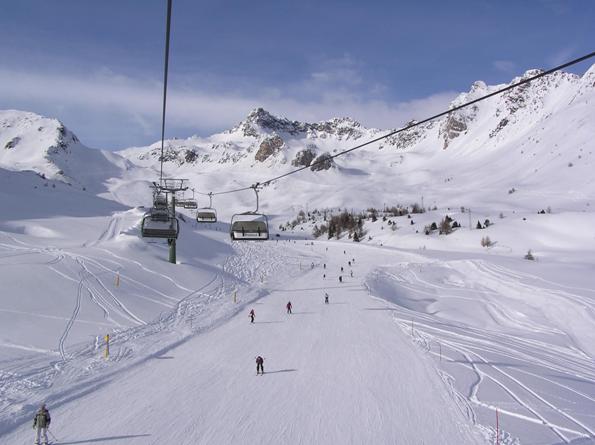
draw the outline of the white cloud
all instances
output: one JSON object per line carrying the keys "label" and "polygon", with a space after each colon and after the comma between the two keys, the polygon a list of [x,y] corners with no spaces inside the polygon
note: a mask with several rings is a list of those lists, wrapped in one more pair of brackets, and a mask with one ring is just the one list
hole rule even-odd
{"label": "white cloud", "polygon": [[494,67],[495,68],[499,71],[509,74],[514,73],[516,69],[516,66],[514,62],[507,60],[497,60],[492,63]]}
{"label": "white cloud", "polygon": [[569,46],[560,49],[553,53],[547,58],[548,68],[555,66],[560,65],[572,59],[575,54],[575,50],[574,46]]}
{"label": "white cloud", "polygon": [[[324,71],[330,74],[314,76],[314,83],[293,86],[289,95],[277,89],[268,89],[251,93],[215,94],[197,89],[171,87],[168,91],[167,134],[173,137],[172,131],[186,131],[181,136],[196,133],[204,134],[229,128],[241,121],[251,109],[261,106],[273,113],[300,120],[315,121],[342,116],[348,116],[361,121],[364,125],[385,128],[398,127],[411,118],[421,118],[445,109],[455,96],[454,92],[439,93],[425,98],[395,103],[378,98],[370,99],[347,89],[345,85],[357,81],[356,73],[342,71],[346,66],[338,65],[339,69]],[[159,138],[160,126],[162,84],[157,81],[133,79],[106,71],[88,76],[81,75],[43,74],[5,69],[0,69],[0,97],[4,98],[0,106],[26,104],[30,111],[48,110],[67,123],[82,140],[90,145],[99,146],[105,141],[121,146],[152,142]],[[305,98],[299,93],[308,88],[311,94]],[[93,122],[82,122],[79,128],[76,123],[87,117]],[[328,79],[335,79],[336,87],[327,84]]]}

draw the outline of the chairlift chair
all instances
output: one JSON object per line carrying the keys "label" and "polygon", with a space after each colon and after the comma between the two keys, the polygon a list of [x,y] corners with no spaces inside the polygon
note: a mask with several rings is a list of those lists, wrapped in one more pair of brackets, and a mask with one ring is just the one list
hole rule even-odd
{"label": "chairlift chair", "polygon": [[266,215],[253,212],[244,212],[244,213],[233,215],[230,228],[230,235],[232,240],[269,240],[268,219]]}
{"label": "chairlift chair", "polygon": [[154,196],[153,207],[144,215],[141,226],[141,237],[154,238],[177,239],[179,231],[179,224],[177,219],[172,213],[169,208],[166,194],[158,192]]}
{"label": "chairlift chair", "polygon": [[178,239],[179,231],[179,222],[167,209],[163,210],[164,209],[152,208],[143,218],[141,228],[142,237],[153,238]]}
{"label": "chairlift chair", "polygon": [[185,200],[182,204],[183,208],[188,209],[197,209],[197,202],[194,200]]}
{"label": "chairlift chair", "polygon": [[177,200],[176,203],[180,206],[186,209],[197,209],[198,206],[196,201],[194,198],[194,189],[192,189],[193,194],[192,198],[184,198],[186,197]]}
{"label": "chairlift chair", "polygon": [[153,204],[153,208],[158,209],[163,209],[167,210],[168,206],[167,197],[165,194],[161,193],[157,193],[154,195]]}
{"label": "chairlift chair", "polygon": [[256,195],[256,210],[233,215],[230,226],[230,236],[232,240],[250,240],[263,241],[269,239],[269,232],[268,219],[266,215],[258,212],[259,205],[258,192],[258,183],[252,187]]}
{"label": "chairlift chair", "polygon": [[209,193],[208,195],[210,199],[210,203],[208,207],[197,209],[196,218],[197,222],[208,223],[213,223],[217,222],[217,214],[216,210],[212,206],[212,193]]}

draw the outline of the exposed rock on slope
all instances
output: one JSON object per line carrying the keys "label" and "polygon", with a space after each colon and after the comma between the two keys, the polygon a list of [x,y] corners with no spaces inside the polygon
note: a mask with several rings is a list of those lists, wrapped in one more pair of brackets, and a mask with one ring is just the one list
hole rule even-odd
{"label": "exposed rock on slope", "polygon": [[296,167],[305,166],[305,167],[309,166],[316,157],[315,146],[310,146],[310,147],[300,151],[296,155],[296,157],[292,160],[291,164]]}
{"label": "exposed rock on slope", "polygon": [[334,161],[329,153],[323,153],[315,159],[310,167],[311,171],[321,171],[328,170],[336,165],[335,164]]}
{"label": "exposed rock on slope", "polygon": [[260,144],[259,149],[255,155],[255,159],[260,162],[264,162],[266,159],[275,154],[280,150],[284,143],[283,139],[279,135],[275,135],[267,138]]}

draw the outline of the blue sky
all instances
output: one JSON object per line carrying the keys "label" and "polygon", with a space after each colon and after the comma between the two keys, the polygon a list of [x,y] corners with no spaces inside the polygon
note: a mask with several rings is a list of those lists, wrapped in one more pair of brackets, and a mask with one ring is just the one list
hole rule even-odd
{"label": "blue sky", "polygon": [[[457,92],[465,91],[478,78],[492,84],[503,83],[531,68],[546,68],[595,50],[595,2],[591,0],[355,1],[226,1],[174,0],[173,8],[167,136],[205,135],[232,127],[257,105],[277,114],[300,120],[320,120],[338,116],[352,116],[366,125],[383,128],[396,127],[411,118],[420,118],[444,108]],[[21,0],[2,4],[0,16],[2,35],[0,42],[0,108],[24,109],[60,119],[89,146],[113,149],[146,144],[159,140],[165,15],[165,0]],[[573,70],[580,74],[590,65],[584,63]]]}

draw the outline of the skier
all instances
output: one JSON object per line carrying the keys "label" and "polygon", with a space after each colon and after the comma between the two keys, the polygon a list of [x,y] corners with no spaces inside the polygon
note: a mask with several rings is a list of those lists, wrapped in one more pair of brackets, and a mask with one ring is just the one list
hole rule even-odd
{"label": "skier", "polygon": [[323,274],[323,279],[326,279],[326,274]]}
{"label": "skier", "polygon": [[51,421],[50,413],[47,409],[45,404],[42,404],[36,414],[34,418],[33,424],[33,428],[36,429],[36,437],[35,444],[39,445],[42,437],[43,437],[43,444],[47,445],[48,443],[47,431],[50,425]]}
{"label": "skier", "polygon": [[328,293],[325,292],[325,304],[329,304],[329,297]]}
{"label": "skier", "polygon": [[346,254],[346,251],[344,249],[344,254]]}
{"label": "skier", "polygon": [[355,259],[353,258],[352,257],[352,262],[355,263]]}
{"label": "skier", "polygon": [[345,271],[344,270],[342,266],[341,267],[341,272]]}
{"label": "skier", "polygon": [[257,374],[258,375],[260,371],[261,376],[262,375],[264,374],[264,368],[263,366],[264,358],[260,356],[258,356],[257,358],[256,356]]}
{"label": "skier", "polygon": [[255,316],[255,312],[252,308],[249,314],[250,320],[251,318],[251,323],[254,323]]}
{"label": "skier", "polygon": [[287,309],[287,313],[290,314],[292,313],[292,304],[289,300],[286,306]]}
{"label": "skier", "polygon": [[339,282],[342,283],[342,276],[339,276]]}
{"label": "skier", "polygon": [[311,265],[311,269],[315,268],[314,267],[314,263],[312,261]]}
{"label": "skier", "polygon": [[351,268],[351,261],[348,261],[348,264]]}
{"label": "skier", "polygon": [[353,272],[351,269],[350,274],[350,276],[353,277]]}

